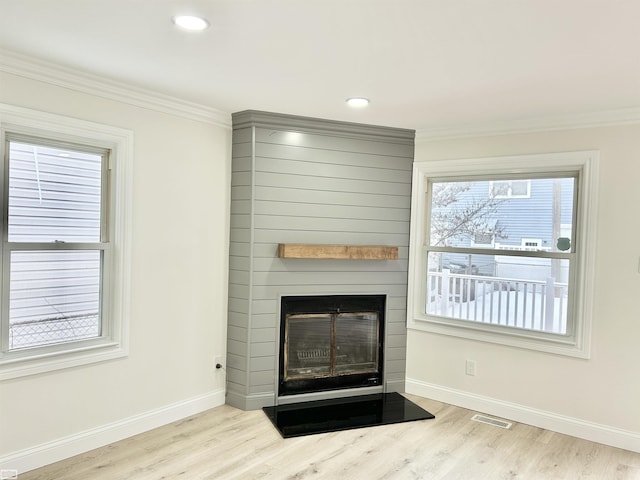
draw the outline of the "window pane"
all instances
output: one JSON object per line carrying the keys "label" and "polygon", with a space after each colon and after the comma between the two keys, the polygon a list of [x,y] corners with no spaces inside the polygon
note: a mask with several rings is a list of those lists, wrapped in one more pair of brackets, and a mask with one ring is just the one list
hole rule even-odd
{"label": "window pane", "polygon": [[494,182],[493,184],[493,188],[492,192],[494,196],[499,197],[505,197],[509,196],[509,182]]}
{"label": "window pane", "polygon": [[528,193],[529,187],[529,181],[512,181],[511,184],[511,196],[527,196],[529,192]]}
{"label": "window pane", "polygon": [[[429,245],[436,246],[470,247],[473,240],[491,238],[495,243],[495,248],[511,250],[523,248],[523,239],[541,239],[541,245],[536,249],[544,251],[558,251],[558,243],[563,251],[573,250],[570,237],[574,211],[574,177],[560,178],[521,179],[507,182],[483,180],[459,182],[432,182],[430,190],[431,200],[431,212],[429,230]],[[505,197],[496,196],[496,191]]]}
{"label": "window pane", "polygon": [[567,321],[569,260],[520,257],[505,255],[482,255],[439,253],[431,252],[428,257],[426,300],[426,313],[432,315],[515,328],[563,334],[567,334]]}
{"label": "window pane", "polygon": [[10,349],[56,344],[100,336],[99,294],[101,262],[101,252],[96,250],[89,251],[11,251],[9,331]]}
{"label": "window pane", "polygon": [[10,142],[9,181],[9,215],[8,236],[9,242],[51,242],[55,241],[76,242],[100,242],[101,217],[102,156],[90,153],[85,153],[15,142]]}

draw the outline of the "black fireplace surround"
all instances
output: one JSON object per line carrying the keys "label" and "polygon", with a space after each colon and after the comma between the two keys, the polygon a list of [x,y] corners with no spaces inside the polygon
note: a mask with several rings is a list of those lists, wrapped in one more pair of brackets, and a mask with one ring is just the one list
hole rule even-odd
{"label": "black fireplace surround", "polygon": [[281,301],[281,315],[278,395],[283,396],[351,388],[378,386],[383,385],[383,375],[385,295],[315,295],[311,296],[282,296]]}

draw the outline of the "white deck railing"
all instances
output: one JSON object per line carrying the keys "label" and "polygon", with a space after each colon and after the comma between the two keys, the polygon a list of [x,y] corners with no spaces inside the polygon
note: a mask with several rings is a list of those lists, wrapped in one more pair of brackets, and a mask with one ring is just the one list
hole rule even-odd
{"label": "white deck railing", "polygon": [[566,334],[567,304],[567,284],[556,283],[552,277],[544,281],[540,281],[450,273],[447,268],[440,272],[429,272],[427,278],[427,294],[426,305],[428,314],[464,320],[546,332]]}

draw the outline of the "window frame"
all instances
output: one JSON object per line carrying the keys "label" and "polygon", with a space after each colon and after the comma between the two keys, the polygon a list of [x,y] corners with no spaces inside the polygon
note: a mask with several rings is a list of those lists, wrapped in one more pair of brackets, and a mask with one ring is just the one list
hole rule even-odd
{"label": "window frame", "polygon": [[[413,172],[411,228],[409,259],[408,314],[407,324],[409,329],[422,331],[583,358],[590,358],[590,348],[595,260],[595,244],[597,201],[597,174],[600,154],[596,151],[581,151],[544,154],[536,154],[468,159],[415,162]],[[425,299],[427,271],[427,251],[434,248],[426,246],[429,224],[427,186],[430,180],[446,178],[465,179],[472,177],[498,178],[576,174],[576,203],[574,227],[576,240],[572,242],[575,251],[573,275],[570,280],[571,312],[574,324],[566,336],[470,322],[464,322],[425,314]],[[475,252],[486,255],[486,250],[480,248]]]}
{"label": "window frame", "polygon": [[[8,293],[3,294],[1,310],[3,314],[0,332],[0,380],[9,379],[122,357],[128,354],[130,270],[130,215],[131,207],[133,133],[129,130],[0,103],[0,153],[3,163],[2,174],[2,192],[6,188],[8,167],[8,152],[5,152],[10,140],[23,142],[34,141],[39,144],[64,148],[78,148],[109,152],[103,171],[110,171],[106,187],[103,223],[107,228],[101,241],[104,245],[102,262],[105,269],[101,272],[101,302],[102,330],[99,337],[89,339],[8,351],[8,328],[7,307]],[[15,250],[6,240],[7,231],[3,233],[2,283],[7,281],[10,252]],[[69,244],[48,245],[46,250],[69,250]],[[42,245],[35,243],[30,245],[20,244],[18,250],[33,250]],[[3,204],[4,219],[2,226],[6,227],[6,208]],[[2,204],[7,200],[2,193]],[[8,285],[2,291],[8,292]]]}
{"label": "window frame", "polygon": [[[9,358],[31,357],[36,351],[40,353],[52,353],[68,350],[71,342],[77,348],[89,346],[104,342],[104,338],[109,336],[110,322],[106,319],[110,317],[109,307],[110,285],[101,279],[109,277],[111,267],[110,252],[113,241],[109,234],[109,227],[113,220],[110,216],[109,178],[111,173],[109,166],[111,149],[97,148],[93,145],[83,145],[44,138],[6,132],[4,134],[3,170],[0,174],[0,205],[3,220],[0,224],[2,243],[0,254],[2,261],[2,277],[0,281],[0,310],[2,317],[0,324],[0,353]],[[8,237],[9,217],[8,196],[3,195],[4,191],[9,192],[10,146],[12,142],[48,148],[56,148],[94,154],[101,157],[101,173],[100,240],[92,242],[69,241],[59,242],[45,242],[11,241]],[[13,350],[9,350],[9,324],[8,320],[10,308],[10,278],[12,254],[16,252],[59,252],[82,251],[93,250],[100,252],[100,298],[99,303],[100,335],[87,339],[36,346]]]}

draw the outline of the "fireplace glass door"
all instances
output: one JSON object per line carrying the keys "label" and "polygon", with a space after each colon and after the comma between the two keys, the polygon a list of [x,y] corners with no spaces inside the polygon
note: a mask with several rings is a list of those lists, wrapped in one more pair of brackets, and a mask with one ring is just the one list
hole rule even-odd
{"label": "fireplace glass door", "polygon": [[377,312],[354,312],[350,313],[302,314],[291,314],[286,317],[284,380],[328,377],[344,375],[374,373],[378,371],[379,335],[379,321]]}
{"label": "fireplace glass door", "polygon": [[376,372],[378,368],[378,322],[377,313],[373,312],[366,313],[345,313],[336,315],[335,331],[336,349],[335,374],[342,374]]}
{"label": "fireplace glass door", "polygon": [[384,347],[384,320],[386,295],[335,295],[283,296],[281,300],[280,343],[278,363],[278,395],[282,396],[366,387],[380,387],[383,383]]}

